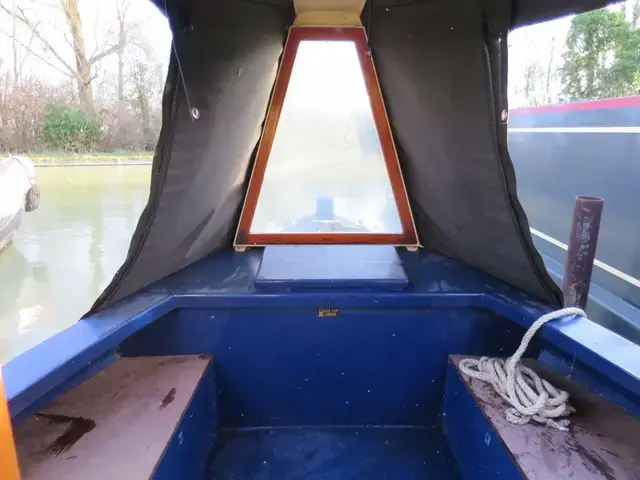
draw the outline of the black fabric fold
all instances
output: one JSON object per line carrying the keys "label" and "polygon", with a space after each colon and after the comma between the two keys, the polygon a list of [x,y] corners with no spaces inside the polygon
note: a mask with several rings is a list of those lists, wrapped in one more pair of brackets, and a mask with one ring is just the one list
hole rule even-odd
{"label": "black fabric fold", "polygon": [[376,10],[372,14],[370,43],[421,240],[425,247],[462,261],[554,305],[560,305],[561,294],[544,269],[540,256],[533,246],[525,214],[517,198],[514,171],[506,149],[506,123],[501,125],[500,112],[506,108],[506,58],[490,44],[502,35],[500,43],[506,45],[509,14],[509,2],[453,1],[419,5],[400,9]]}
{"label": "black fabric fold", "polygon": [[[258,3],[219,0],[215,2],[191,2],[188,14],[175,13],[182,19],[179,26],[173,22],[175,47],[184,78],[183,87],[177,63],[173,62],[166,88],[171,94],[172,101],[165,100],[163,130],[153,162],[150,199],[133,236],[127,259],[90,311],[96,311],[202,258],[230,245],[245,192],[249,167],[259,138],[289,25],[293,17],[293,8],[274,8]],[[197,109],[198,119],[193,119],[190,109]]]}

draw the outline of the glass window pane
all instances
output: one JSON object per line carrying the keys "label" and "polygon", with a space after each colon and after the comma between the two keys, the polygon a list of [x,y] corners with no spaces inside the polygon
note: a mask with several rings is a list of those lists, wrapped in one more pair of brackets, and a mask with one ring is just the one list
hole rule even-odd
{"label": "glass window pane", "polygon": [[251,227],[251,233],[310,233],[329,232],[352,233],[402,233],[402,228],[385,163],[354,41],[302,41],[299,45]]}

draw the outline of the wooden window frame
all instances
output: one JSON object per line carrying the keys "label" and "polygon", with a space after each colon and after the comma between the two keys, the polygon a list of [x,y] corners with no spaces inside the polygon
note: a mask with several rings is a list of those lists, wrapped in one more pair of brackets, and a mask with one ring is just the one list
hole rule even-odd
{"label": "wooden window frame", "polygon": [[[249,183],[234,243],[235,248],[274,245],[345,244],[371,244],[415,247],[419,245],[417,234],[390,127],[372,58],[370,54],[365,29],[361,27],[326,27],[292,26],[288,35],[275,85]],[[373,115],[402,228],[402,233],[355,233],[333,232],[307,233],[250,233],[251,225],[259,199],[261,188],[296,56],[299,44],[308,40],[324,41],[331,40],[346,40],[354,42],[363,73]]]}

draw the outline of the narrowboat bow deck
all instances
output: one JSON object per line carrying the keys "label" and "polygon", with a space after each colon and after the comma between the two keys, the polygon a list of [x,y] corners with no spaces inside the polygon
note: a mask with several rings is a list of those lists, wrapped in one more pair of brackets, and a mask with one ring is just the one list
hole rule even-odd
{"label": "narrowboat bow deck", "polygon": [[[83,320],[4,365],[3,372],[11,419],[0,403],[3,480],[20,477],[9,426],[13,424],[22,479],[224,480],[377,479],[640,479],[640,346],[584,318],[580,309],[557,311],[563,305],[585,307],[597,237],[599,198],[582,198],[574,222],[564,294],[550,278],[532,241],[527,218],[517,198],[515,175],[507,147],[507,34],[512,28],[582,9],[604,6],[604,0],[432,0],[293,0],[156,0],[170,22],[174,40],[163,102],[163,125],[153,163],[150,197],[120,269]],[[461,358],[512,356],[503,368],[498,360],[477,376]],[[538,393],[518,397],[525,374]],[[527,342],[530,372],[516,362]],[[550,311],[559,316],[532,336]],[[564,391],[532,381],[540,374]]]}
{"label": "narrowboat bow deck", "polygon": [[[64,478],[88,478],[82,474],[92,470],[97,478],[176,478],[236,479],[365,478],[369,479],[458,478],[640,478],[640,458],[637,445],[640,386],[638,346],[579,316],[558,320],[545,326],[526,354],[603,396],[582,393],[570,432],[559,432],[533,423],[517,426],[504,422],[504,405],[499,397],[487,397],[456,370],[457,355],[509,356],[516,349],[526,328],[547,309],[538,302],[477,271],[435,254],[397,252],[391,247],[373,247],[365,254],[351,255],[348,250],[361,247],[269,247],[266,252],[229,253],[199,263],[98,314],[88,318],[5,365],[4,374],[24,478],[61,478],[42,476],[43,471],[66,472]],[[71,426],[81,418],[92,427],[84,431]],[[321,274],[316,267],[321,257],[329,258]],[[285,267],[280,260],[284,254],[292,260]]]}

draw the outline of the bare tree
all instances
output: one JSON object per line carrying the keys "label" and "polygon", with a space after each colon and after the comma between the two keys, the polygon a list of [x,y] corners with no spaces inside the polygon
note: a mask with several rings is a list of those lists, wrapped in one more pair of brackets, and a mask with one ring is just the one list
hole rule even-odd
{"label": "bare tree", "polygon": [[127,11],[129,7],[129,0],[119,0],[116,5],[116,9],[118,25],[117,41],[118,49],[117,53],[118,57],[117,94],[117,112],[118,130],[122,127],[126,107],[124,95],[124,58],[128,37],[128,32],[126,26]]}
{"label": "bare tree", "polygon": [[18,19],[16,18],[17,10],[17,0],[13,0],[12,8],[11,29],[11,38],[13,66],[13,85],[19,84],[20,82],[23,67],[28,55],[28,51],[32,44],[35,35],[32,33],[28,42],[25,55],[20,53],[21,44],[18,40]]}
{"label": "bare tree", "polygon": [[[82,108],[93,114],[103,133],[99,145],[92,145],[104,151],[125,149],[135,151],[153,149],[161,123],[161,100],[163,85],[164,60],[156,56],[157,37],[149,42],[145,35],[147,22],[154,12],[140,14],[132,0],[113,0],[90,7],[81,0],[0,0],[0,35],[5,47],[0,59],[0,151],[29,152],[52,147],[43,141],[42,132],[47,123],[51,105],[61,105],[69,109]],[[103,61],[110,54],[112,61]],[[51,69],[42,69],[47,64]]]}
{"label": "bare tree", "polygon": [[130,22],[129,16],[130,0],[116,0],[116,14],[117,26],[116,39],[118,62],[117,85],[117,114],[118,128],[121,128],[124,121],[126,110],[125,85],[125,57],[130,46],[136,47],[144,54],[148,56],[149,47],[137,37],[136,33],[145,20],[140,20],[136,22]]}
{"label": "bare tree", "polygon": [[78,0],[60,0],[72,38],[76,64],[75,74],[78,88],[78,93],[80,102],[88,113],[94,114],[95,110],[92,87],[91,66],[87,57],[81,19],[78,8]]}
{"label": "bare tree", "polygon": [[635,1],[631,3],[631,22],[633,26],[637,28],[639,26],[640,22],[640,0],[635,0]]}
{"label": "bare tree", "polygon": [[150,95],[149,87],[150,81],[150,73],[148,63],[138,59],[134,59],[131,66],[132,72],[133,89],[132,102],[136,108],[139,114],[140,120],[142,124],[143,139],[146,148],[150,142],[153,141],[151,132]]}
{"label": "bare tree", "polygon": [[545,103],[552,103],[553,97],[551,89],[552,82],[556,75],[556,68],[554,67],[555,55],[555,37],[552,37],[551,42],[551,46],[547,66],[545,86]]}
{"label": "bare tree", "polygon": [[12,30],[11,34],[12,38],[13,62],[14,72],[14,83],[19,83],[19,70],[18,45],[16,36],[17,34],[17,21],[16,16],[17,0],[13,0],[12,13]]}
{"label": "bare tree", "polygon": [[[92,88],[92,66],[104,58],[118,51],[118,45],[111,45],[89,57],[87,56],[84,37],[82,29],[82,22],[78,7],[79,0],[59,0],[59,4],[64,13],[67,26],[71,35],[71,41],[75,59],[75,65],[70,64],[58,49],[39,32],[38,28],[39,24],[29,18],[26,10],[15,3],[11,9],[0,2],[0,9],[25,26],[31,33],[33,38],[37,39],[47,55],[39,55],[31,46],[18,41],[14,35],[12,39],[49,65],[75,80],[77,87],[80,104],[90,115],[95,113]],[[50,55],[54,60],[44,58]]]}

